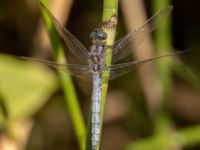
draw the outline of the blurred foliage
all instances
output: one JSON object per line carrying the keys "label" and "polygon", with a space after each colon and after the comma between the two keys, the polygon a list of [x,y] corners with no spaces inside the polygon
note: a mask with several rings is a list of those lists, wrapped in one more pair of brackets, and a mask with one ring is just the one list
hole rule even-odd
{"label": "blurred foliage", "polygon": [[55,77],[55,74],[46,68],[38,64],[28,63],[24,62],[12,57],[4,55],[0,55],[0,94],[2,107],[5,107],[6,114],[1,112],[0,117],[1,123],[0,121],[0,126],[5,125],[5,121],[9,121],[14,122],[15,120],[30,117],[36,113],[44,105],[51,95],[57,88],[57,81]]}

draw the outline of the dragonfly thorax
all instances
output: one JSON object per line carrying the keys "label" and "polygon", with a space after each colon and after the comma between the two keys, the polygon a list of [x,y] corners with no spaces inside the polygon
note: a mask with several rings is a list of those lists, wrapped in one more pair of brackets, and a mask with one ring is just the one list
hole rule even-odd
{"label": "dragonfly thorax", "polygon": [[104,63],[105,57],[105,52],[104,48],[98,47],[92,47],[95,49],[91,49],[90,58],[89,62],[90,62],[91,67],[92,65],[92,69],[93,73],[98,72],[103,72],[101,71],[105,70],[105,61]]}
{"label": "dragonfly thorax", "polygon": [[102,72],[107,70],[106,65],[104,64],[92,64],[92,73],[102,73]]}
{"label": "dragonfly thorax", "polygon": [[89,55],[90,55],[90,63],[92,66],[92,72],[94,73],[99,72],[99,73],[103,71],[104,69],[105,71],[105,55],[106,51],[105,46],[105,40],[104,40],[107,36],[107,34],[105,38],[104,35],[105,37],[104,33],[106,33],[102,31],[102,33],[98,32],[93,32],[90,34],[94,34],[91,39],[93,44],[91,47]]}

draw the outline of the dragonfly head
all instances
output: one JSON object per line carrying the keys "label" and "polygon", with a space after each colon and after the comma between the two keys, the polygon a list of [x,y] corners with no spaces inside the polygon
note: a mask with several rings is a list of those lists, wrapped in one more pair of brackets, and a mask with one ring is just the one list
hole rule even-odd
{"label": "dragonfly head", "polygon": [[102,29],[98,28],[97,29],[93,29],[95,30],[91,32],[90,35],[90,39],[93,40],[105,40],[107,37],[106,31],[105,33]]}

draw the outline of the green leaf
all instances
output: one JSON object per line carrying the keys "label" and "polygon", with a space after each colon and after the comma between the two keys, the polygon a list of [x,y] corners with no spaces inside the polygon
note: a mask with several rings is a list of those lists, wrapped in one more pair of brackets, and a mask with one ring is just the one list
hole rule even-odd
{"label": "green leaf", "polygon": [[36,112],[43,106],[50,96],[57,88],[57,82],[54,74],[48,69],[38,64],[30,63],[19,60],[15,58],[9,57],[5,55],[0,55],[0,94],[1,106],[3,103],[3,107],[0,107],[0,125],[2,125],[5,115],[3,112],[2,108],[6,108],[5,109],[7,116],[6,118],[12,121],[16,119],[25,118],[23,117],[28,117]]}

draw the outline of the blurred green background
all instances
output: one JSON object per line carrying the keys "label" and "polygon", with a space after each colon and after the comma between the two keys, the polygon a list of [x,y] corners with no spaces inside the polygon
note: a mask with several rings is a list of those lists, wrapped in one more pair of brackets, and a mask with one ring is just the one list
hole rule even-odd
{"label": "blurred green background", "polygon": [[[101,145],[101,149],[116,150],[130,149],[141,150],[164,150],[168,149],[199,150],[200,146],[200,65],[199,55],[200,45],[200,11],[199,7],[200,1],[190,0],[166,2],[172,4],[174,8],[171,14],[171,29],[167,28],[167,32],[170,39],[166,39],[158,34],[159,30],[153,33],[155,47],[157,54],[162,53],[157,49],[168,49],[172,47],[178,50],[187,50],[189,51],[176,57],[172,57],[172,62],[167,72],[162,69],[168,61],[161,60],[156,62],[159,84],[161,91],[157,91],[159,96],[155,101],[149,98],[145,91],[146,85],[141,80],[140,74],[137,70],[110,82],[105,113]],[[50,60],[52,59],[52,49],[47,38],[37,2],[33,0],[1,0],[0,3],[0,150],[6,150],[11,147],[14,150],[54,150],[79,149],[74,125],[70,116],[77,115],[72,113],[64,99],[64,95],[57,77],[57,72],[50,68],[42,64],[19,60],[14,55],[34,57]],[[52,11],[57,12],[62,22],[67,22],[66,28],[72,33],[89,49],[91,43],[88,37],[93,28],[98,27],[101,21],[103,5],[103,0],[96,1],[92,0],[85,1],[79,0],[61,0],[50,4],[54,6]],[[74,85],[82,115],[85,122],[87,120],[90,107],[91,93],[92,88],[90,83],[74,78],[73,79]],[[128,32],[127,26],[125,19],[124,7],[119,7],[119,20],[117,32],[117,39]],[[147,0],[143,3],[149,17],[165,6],[160,7],[155,1]],[[158,42],[162,38],[169,41],[167,47],[162,47]],[[70,54],[68,60],[72,59]],[[155,86],[147,85],[153,88]],[[62,7],[65,3],[66,7]]]}

